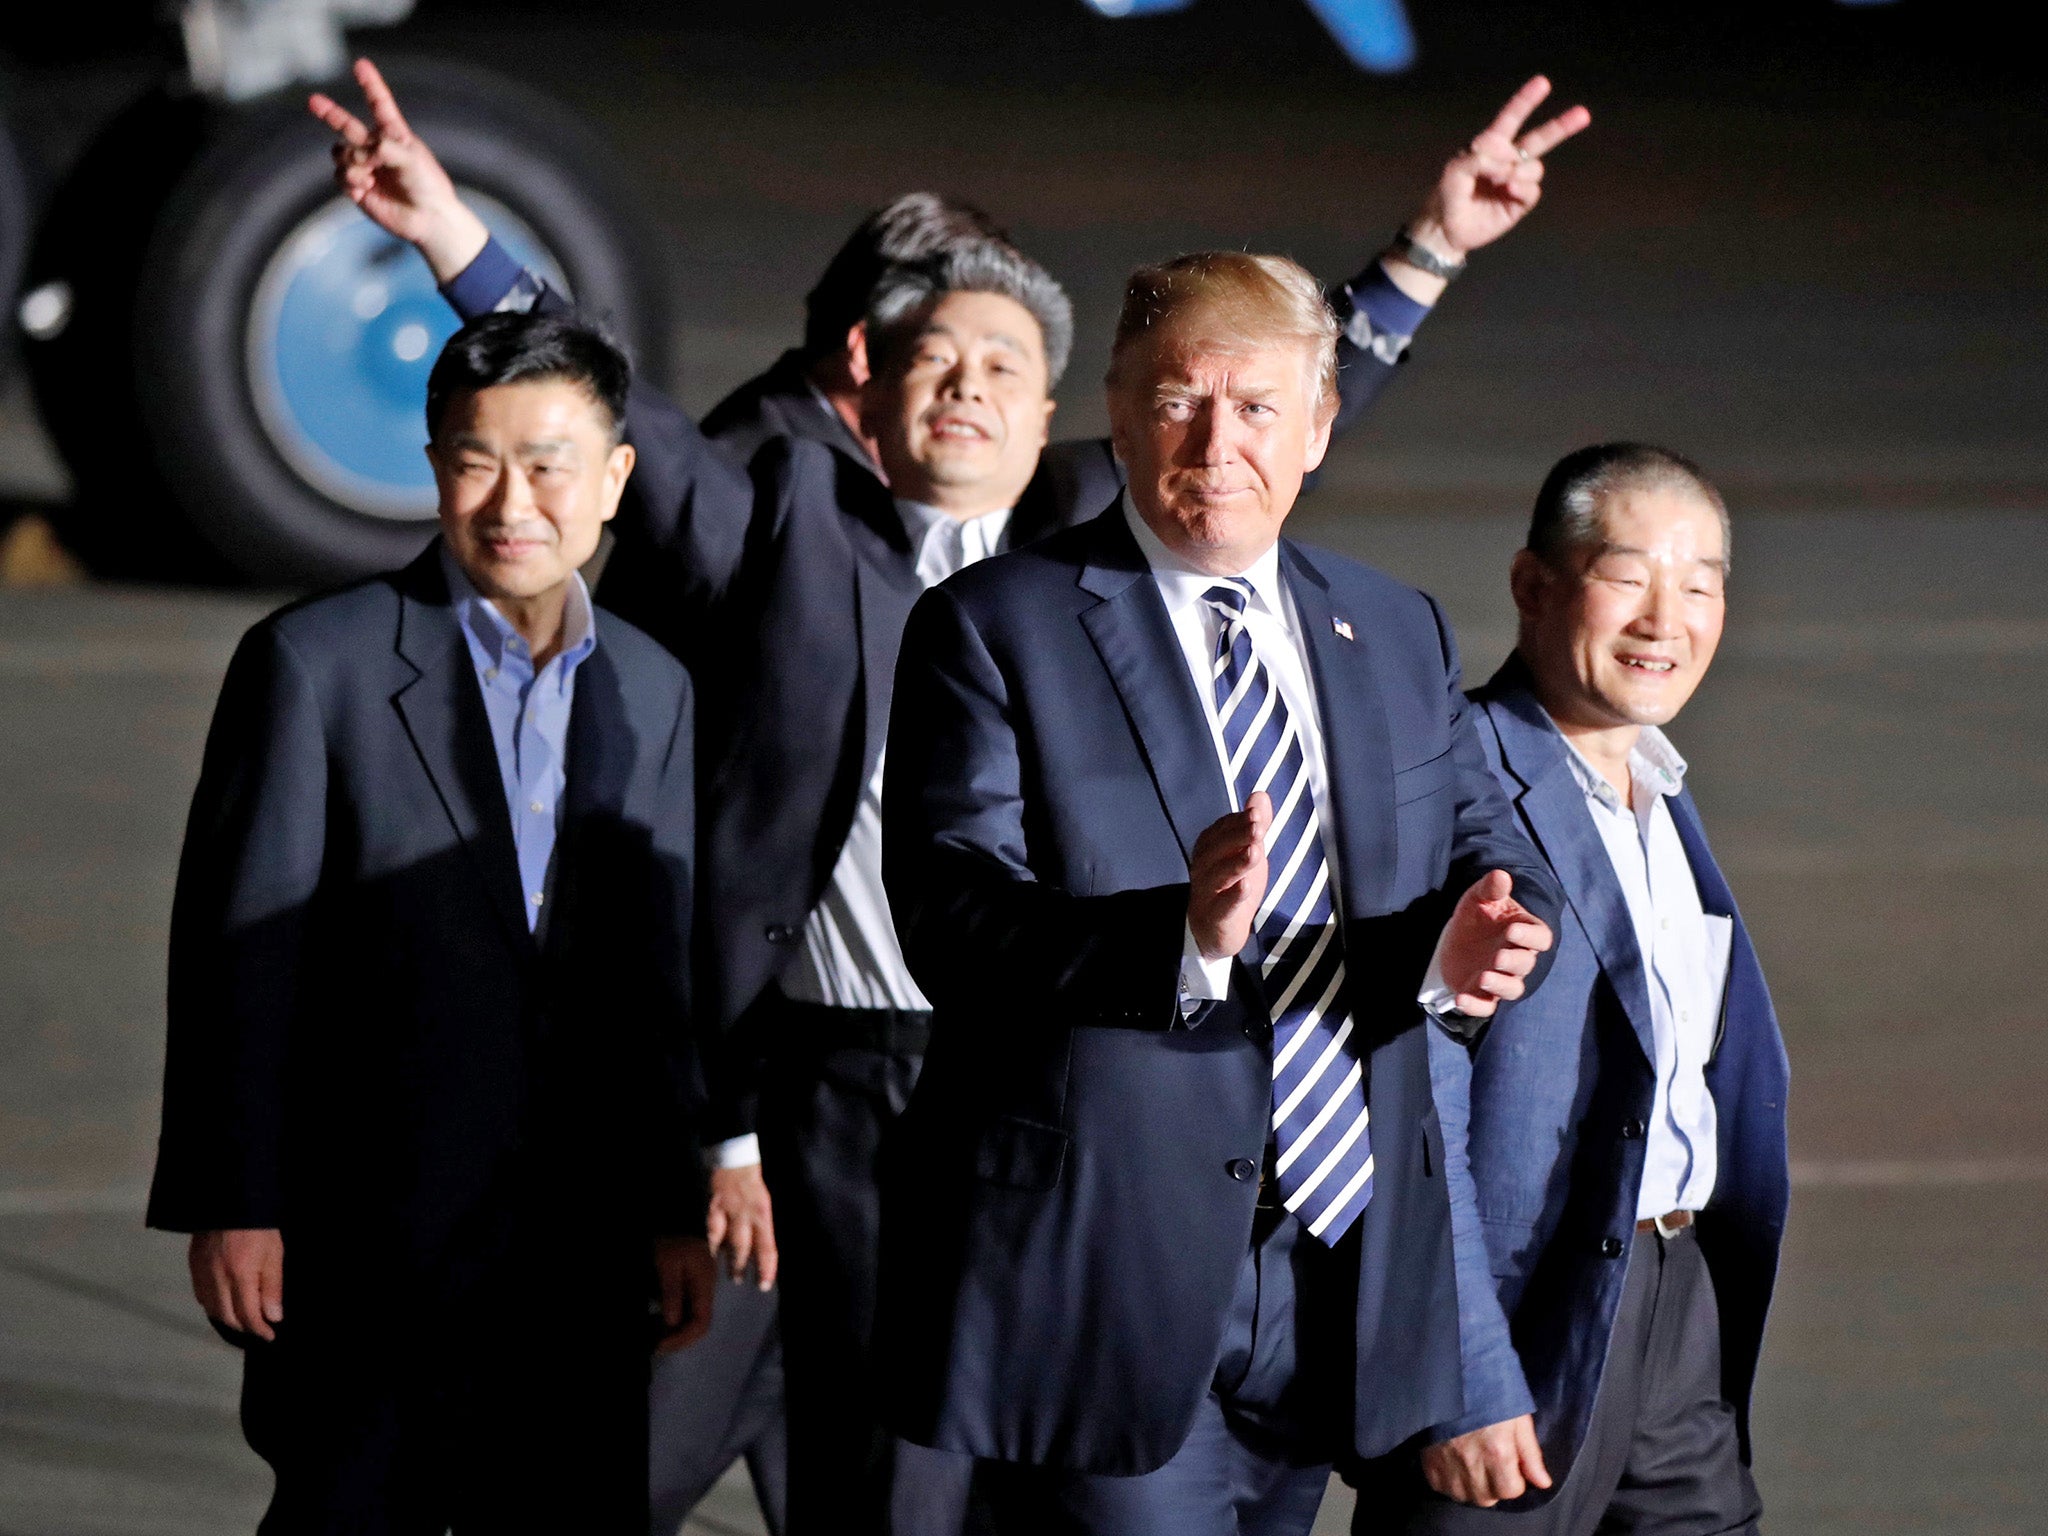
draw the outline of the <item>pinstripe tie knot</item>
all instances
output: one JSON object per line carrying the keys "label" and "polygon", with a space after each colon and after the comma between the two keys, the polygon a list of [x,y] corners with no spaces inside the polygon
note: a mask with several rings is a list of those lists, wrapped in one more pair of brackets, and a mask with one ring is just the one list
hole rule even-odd
{"label": "pinstripe tie knot", "polygon": [[1229,578],[1206,589],[1202,597],[1228,620],[1240,619],[1247,610],[1252,593],[1249,583],[1240,578]]}

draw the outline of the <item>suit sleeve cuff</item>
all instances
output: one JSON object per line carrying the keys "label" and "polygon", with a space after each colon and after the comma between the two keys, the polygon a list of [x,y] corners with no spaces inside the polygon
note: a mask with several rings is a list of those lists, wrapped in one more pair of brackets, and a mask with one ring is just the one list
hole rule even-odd
{"label": "suit sleeve cuff", "polygon": [[705,1147],[703,1154],[704,1166],[710,1170],[726,1170],[758,1165],[761,1159],[757,1134],[749,1133],[727,1139]]}
{"label": "suit sleeve cuff", "polygon": [[1343,295],[1351,312],[1342,319],[1347,338],[1359,349],[1371,353],[1390,364],[1399,360],[1430,311],[1430,306],[1421,303],[1399,290],[1377,259],[1344,286]]}
{"label": "suit sleeve cuff", "polygon": [[500,310],[524,312],[536,305],[545,284],[525,268],[493,236],[467,268],[443,285],[440,291],[464,322]]}

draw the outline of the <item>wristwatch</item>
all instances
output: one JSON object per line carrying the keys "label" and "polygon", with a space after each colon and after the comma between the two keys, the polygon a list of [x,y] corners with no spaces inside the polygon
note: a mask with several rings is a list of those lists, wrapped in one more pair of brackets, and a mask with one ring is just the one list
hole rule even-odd
{"label": "wristwatch", "polygon": [[1404,227],[1396,231],[1389,248],[1391,253],[1414,267],[1448,282],[1455,279],[1465,271],[1467,263],[1463,260],[1448,261],[1415,241]]}

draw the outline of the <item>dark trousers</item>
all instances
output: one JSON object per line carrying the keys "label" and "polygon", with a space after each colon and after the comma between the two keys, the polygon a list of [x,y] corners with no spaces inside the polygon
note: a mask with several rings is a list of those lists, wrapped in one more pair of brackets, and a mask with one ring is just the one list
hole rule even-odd
{"label": "dark trousers", "polygon": [[767,1529],[774,1536],[784,1532],[788,1483],[782,1352],[779,1333],[777,1293],[761,1291],[750,1280],[720,1287],[709,1335],[690,1348],[655,1358],[650,1394],[648,1474],[651,1536],[671,1536],[729,1466],[744,1457]]}
{"label": "dark trousers", "polygon": [[[455,1322],[427,1315],[375,1332],[327,1322],[296,1298],[274,1343],[246,1340],[241,1420],[249,1443],[275,1472],[275,1492],[259,1536],[497,1536],[506,1533],[642,1536],[648,1530],[645,1468],[648,1328],[641,1306],[580,1305],[578,1294],[535,1290],[529,1304],[494,1306]],[[358,1296],[367,1297],[375,1281],[366,1275]]]}
{"label": "dark trousers", "polygon": [[1624,1290],[1585,1442],[1555,1495],[1537,1508],[1475,1509],[1419,1488],[1411,1510],[1370,1509],[1362,1497],[1352,1528],[1360,1536],[1396,1531],[1421,1536],[1705,1536],[1756,1532],[1762,1506],[1752,1476],[1739,1457],[1734,1410],[1720,1395],[1720,1323],[1710,1274],[1693,1232],[1688,1228],[1667,1240],[1650,1231],[1634,1238]]}
{"label": "dark trousers", "polygon": [[1139,1476],[1117,1477],[1022,1466],[988,1467],[987,1484],[1002,1536],[1306,1536],[1327,1488],[1332,1462],[1349,1446],[1352,1417],[1357,1256],[1356,1231],[1331,1249],[1318,1242],[1290,1215],[1262,1210],[1243,1266],[1211,1389],[1184,1444],[1164,1466]]}
{"label": "dark trousers", "polygon": [[891,1435],[879,1418],[877,1385],[883,1367],[872,1355],[879,1245],[878,1163],[884,1135],[902,1114],[921,1067],[929,1016],[886,1010],[839,1010],[785,1001],[768,1024],[774,1037],[761,1089],[758,1126],[781,1252],[781,1320],[788,1433],[789,1536],[958,1536],[969,1520],[972,1459],[911,1445]]}

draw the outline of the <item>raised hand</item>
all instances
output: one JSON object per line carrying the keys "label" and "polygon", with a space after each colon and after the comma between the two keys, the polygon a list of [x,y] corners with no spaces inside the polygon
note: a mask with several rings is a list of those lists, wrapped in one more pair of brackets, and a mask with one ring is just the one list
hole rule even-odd
{"label": "raised hand", "polygon": [[1425,1448],[1421,1454],[1422,1469],[1429,1486],[1442,1496],[1482,1508],[1523,1495],[1529,1487],[1548,1488],[1552,1484],[1534,1431],[1532,1415],[1524,1414],[1517,1418],[1481,1428]]}
{"label": "raised hand", "polygon": [[1534,970],[1539,955],[1551,947],[1553,938],[1550,928],[1512,898],[1512,878],[1504,871],[1494,869],[1472,885],[1460,899],[1444,931],[1440,954],[1444,982],[1455,994],[1454,1005],[1460,1013],[1477,1018],[1491,1017],[1500,1002],[1521,997],[1525,989],[1524,979]]}
{"label": "raised hand", "polygon": [[1256,912],[1265,894],[1268,872],[1264,843],[1272,822],[1271,798],[1262,791],[1253,794],[1244,809],[1216,820],[1198,836],[1191,858],[1188,924],[1201,954],[1209,960],[1238,954],[1249,940]]}
{"label": "raised hand", "polygon": [[450,281],[473,261],[489,238],[485,225],[461,200],[451,179],[427,145],[413,133],[382,74],[366,57],[355,62],[353,73],[366,98],[373,123],[368,125],[328,96],[317,93],[308,98],[309,111],[339,137],[332,150],[337,184],[380,228],[420,249],[439,281]]}
{"label": "raised hand", "polygon": [[1524,84],[1469,146],[1448,161],[1420,212],[1406,227],[1411,238],[1446,260],[1457,261],[1511,231],[1540,201],[1545,154],[1590,125],[1591,112],[1579,104],[1524,132],[1524,123],[1553,90],[1547,78],[1538,75]]}

